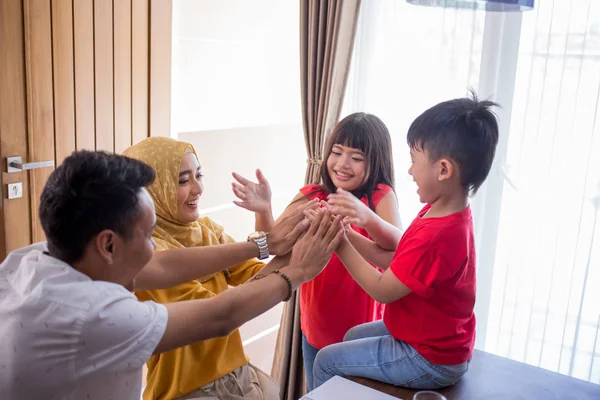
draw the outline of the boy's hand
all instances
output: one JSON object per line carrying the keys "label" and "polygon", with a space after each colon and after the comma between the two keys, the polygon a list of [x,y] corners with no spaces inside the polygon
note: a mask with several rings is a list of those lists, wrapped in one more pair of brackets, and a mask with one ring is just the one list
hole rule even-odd
{"label": "boy's hand", "polygon": [[331,213],[327,210],[320,209],[306,211],[311,217],[310,229],[297,241],[293,249],[289,266],[302,269],[304,277],[304,282],[310,280],[320,273],[330,259],[332,254],[337,248],[343,238],[344,232],[341,222],[342,218],[341,216],[332,217]]}
{"label": "boy's hand", "polygon": [[260,170],[260,169],[255,170],[258,183],[253,182],[234,172],[231,174],[237,182],[232,182],[232,189],[236,197],[237,197],[242,201],[233,201],[238,206],[257,213],[270,212],[271,210],[271,197],[272,195],[269,183]]}
{"label": "boy's hand", "polygon": [[292,248],[302,233],[306,231],[310,224],[309,220],[305,218],[304,212],[315,209],[319,207],[318,201],[314,200],[297,207],[283,218],[275,223],[268,236],[268,245],[270,254],[280,256],[287,254]]}
{"label": "boy's hand", "polygon": [[347,217],[347,223],[364,228],[371,222],[374,216],[374,212],[354,195],[342,189],[338,188],[336,193],[333,193],[328,196],[328,203],[333,214],[340,215]]}

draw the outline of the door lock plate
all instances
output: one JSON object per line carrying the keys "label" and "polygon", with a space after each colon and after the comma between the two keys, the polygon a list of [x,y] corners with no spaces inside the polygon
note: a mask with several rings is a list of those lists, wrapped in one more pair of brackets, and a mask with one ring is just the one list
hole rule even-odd
{"label": "door lock plate", "polygon": [[22,182],[17,182],[15,183],[11,183],[7,185],[8,187],[8,199],[13,199],[22,198],[23,196]]}

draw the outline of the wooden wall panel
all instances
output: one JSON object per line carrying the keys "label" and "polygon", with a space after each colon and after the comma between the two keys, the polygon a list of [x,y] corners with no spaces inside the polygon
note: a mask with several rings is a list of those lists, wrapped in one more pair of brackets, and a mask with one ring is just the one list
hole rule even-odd
{"label": "wooden wall panel", "polygon": [[[0,217],[0,260],[8,252],[32,243],[31,238],[29,190],[29,176],[27,172],[22,172],[7,174],[5,157],[19,155],[23,156],[27,155],[27,128],[25,74],[25,66],[23,54],[24,44],[23,17],[23,4],[19,1],[0,1],[0,50],[0,92],[2,96],[0,103],[0,148],[2,179],[2,197]],[[23,198],[7,201],[6,185],[15,182],[21,182],[23,186]]]}
{"label": "wooden wall panel", "polygon": [[149,136],[149,101],[148,101],[149,89],[149,5],[148,1],[132,1],[132,8],[132,94],[132,143],[135,144]]}
{"label": "wooden wall panel", "polygon": [[114,0],[114,86],[115,90],[114,95],[114,120],[115,126],[114,135],[115,153],[121,153],[132,144],[132,92],[131,81],[132,73],[131,50],[132,46],[131,15],[131,4],[130,0]]}
{"label": "wooden wall panel", "polygon": [[103,1],[94,1],[94,35],[95,73],[95,116],[96,150],[114,151],[114,106],[113,53],[113,6],[112,1],[105,0]]}
{"label": "wooden wall panel", "polygon": [[75,119],[74,96],[74,75],[73,52],[73,5],[70,1],[52,0],[52,35],[54,90],[54,120],[56,163],[57,167],[75,148]]}
{"label": "wooden wall panel", "polygon": [[93,0],[74,0],[73,4],[74,56],[75,86],[75,115],[76,137],[76,150],[84,149],[95,150],[95,124],[94,55],[94,11]]}
{"label": "wooden wall panel", "polygon": [[172,17],[172,0],[150,0],[150,117],[150,136],[170,136],[171,79]]}
{"label": "wooden wall panel", "polygon": [[[25,0],[24,7],[25,46],[27,103],[28,137],[28,157],[23,161],[36,162],[55,159],[54,139],[53,94],[51,10],[49,1]],[[32,241],[37,242],[45,239],[39,222],[38,209],[39,199],[47,179],[53,168],[42,168],[29,171],[31,181],[30,185],[32,232]]]}
{"label": "wooden wall panel", "polygon": [[[156,115],[153,120],[157,134],[170,135],[170,88],[171,0],[0,0],[0,153],[2,160],[0,215],[0,262],[9,251],[45,239],[38,218],[39,198],[53,167],[7,174],[5,157],[21,155],[24,162],[54,160],[57,166],[75,149],[120,151],[150,135],[152,109]],[[23,182],[23,198],[7,200],[6,183]],[[152,54],[151,25],[157,30],[153,34],[156,51]],[[150,92],[154,95],[153,109],[150,108]],[[157,63],[151,75],[151,62]],[[155,13],[150,24],[152,8]]]}

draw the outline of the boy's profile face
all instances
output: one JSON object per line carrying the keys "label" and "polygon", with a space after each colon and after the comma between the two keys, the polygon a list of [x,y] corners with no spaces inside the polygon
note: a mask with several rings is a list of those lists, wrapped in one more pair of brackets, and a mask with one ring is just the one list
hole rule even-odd
{"label": "boy's profile face", "polygon": [[430,161],[426,151],[419,149],[410,149],[411,165],[408,172],[412,177],[418,188],[417,192],[421,203],[431,204],[439,198],[442,190],[440,177],[443,172],[440,163],[442,160],[434,162]]}

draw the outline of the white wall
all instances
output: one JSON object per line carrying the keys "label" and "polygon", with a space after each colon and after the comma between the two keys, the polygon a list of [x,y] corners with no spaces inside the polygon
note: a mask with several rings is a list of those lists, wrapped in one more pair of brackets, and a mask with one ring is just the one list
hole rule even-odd
{"label": "white wall", "polygon": [[[261,168],[272,186],[274,212],[277,216],[296,194],[303,183],[306,160],[301,118],[299,72],[299,7],[297,1],[265,0],[175,0],[173,5],[172,116],[172,136],[193,144],[198,152],[204,175],[205,190],[200,205],[204,213],[225,227],[226,232],[238,240],[245,240],[248,234],[254,230],[254,215],[233,205],[234,196],[231,189],[233,171],[255,180],[255,168]],[[246,351],[253,363],[263,370],[270,372],[278,327],[283,306],[280,305],[240,328]]]}
{"label": "white wall", "polygon": [[299,58],[299,7],[296,1],[266,0],[219,0],[175,0],[174,5],[173,48],[173,101],[172,108],[173,128],[176,133],[243,127],[296,123],[300,121]]}
{"label": "white wall", "polygon": [[236,199],[231,190],[232,172],[236,172],[254,180],[256,168],[260,168],[270,182],[272,188],[274,213],[278,215],[293,198],[303,184],[306,162],[303,132],[301,125],[274,125],[270,126],[238,128],[210,131],[179,133],[179,139],[193,144],[198,154],[204,177],[205,190],[200,205],[204,212],[222,223],[230,234],[239,240],[245,240],[247,236],[254,228],[254,214],[236,206],[231,202]]}

